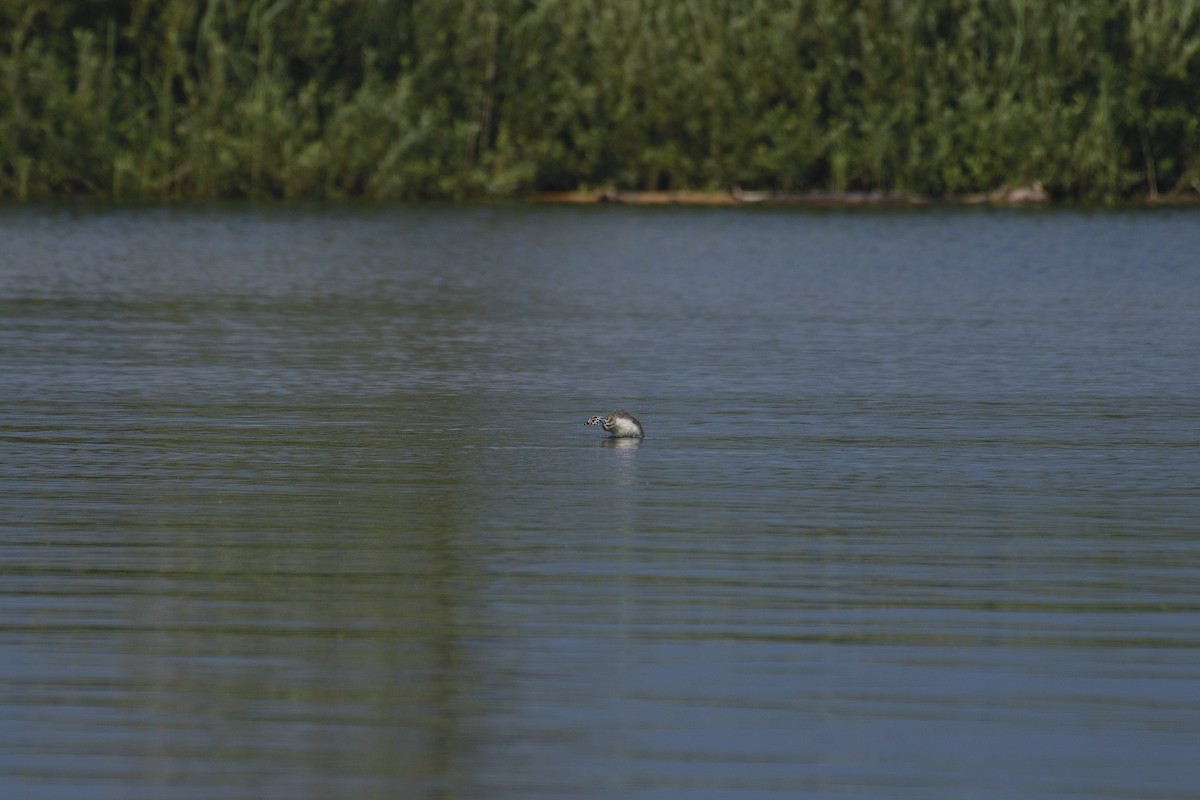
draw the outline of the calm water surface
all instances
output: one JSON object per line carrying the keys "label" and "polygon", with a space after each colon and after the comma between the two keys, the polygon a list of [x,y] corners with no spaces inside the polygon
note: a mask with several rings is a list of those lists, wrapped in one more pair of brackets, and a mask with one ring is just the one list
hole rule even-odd
{"label": "calm water surface", "polygon": [[[813,213],[790,210],[473,207],[77,209],[7,207],[0,221],[0,796],[28,798],[615,798],[1197,798],[1200,764],[1200,216],[1193,212],[952,211]],[[646,424],[645,442],[606,442],[584,418],[626,406]]]}

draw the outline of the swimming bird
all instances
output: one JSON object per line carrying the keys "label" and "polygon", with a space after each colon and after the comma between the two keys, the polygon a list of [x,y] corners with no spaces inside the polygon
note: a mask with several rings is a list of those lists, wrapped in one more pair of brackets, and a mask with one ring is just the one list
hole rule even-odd
{"label": "swimming bird", "polygon": [[615,438],[642,438],[644,434],[641,423],[627,411],[621,410],[614,410],[608,417],[594,416],[587,419],[585,425],[601,425],[605,431]]}

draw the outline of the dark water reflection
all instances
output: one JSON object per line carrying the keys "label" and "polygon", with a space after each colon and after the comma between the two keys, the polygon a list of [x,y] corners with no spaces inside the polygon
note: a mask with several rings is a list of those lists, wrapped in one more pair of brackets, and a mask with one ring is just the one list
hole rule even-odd
{"label": "dark water reflection", "polygon": [[[1194,213],[1038,212],[797,213],[784,211],[480,208],[17,210],[0,211],[0,451],[0,795],[31,798],[410,797],[1195,797],[1200,739],[1200,226]],[[647,425],[645,442],[605,442],[583,419],[625,405]]]}

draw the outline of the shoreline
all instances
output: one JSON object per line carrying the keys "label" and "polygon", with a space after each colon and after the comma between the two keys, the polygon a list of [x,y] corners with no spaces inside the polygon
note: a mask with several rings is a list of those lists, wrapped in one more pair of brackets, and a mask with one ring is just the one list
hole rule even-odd
{"label": "shoreline", "polygon": [[[1003,186],[994,191],[942,197],[917,194],[894,194],[878,192],[785,192],[729,190],[706,190],[648,191],[607,189],[545,192],[535,192],[522,196],[528,202],[550,204],[602,204],[607,203],[631,205],[733,206],[748,205],[826,207],[909,207],[943,205],[965,205],[1014,207],[1059,205],[1061,201],[1055,201],[1039,181],[1026,186],[1016,187]],[[1195,193],[1132,199],[1116,204],[1154,207],[1200,207],[1200,186]]]}

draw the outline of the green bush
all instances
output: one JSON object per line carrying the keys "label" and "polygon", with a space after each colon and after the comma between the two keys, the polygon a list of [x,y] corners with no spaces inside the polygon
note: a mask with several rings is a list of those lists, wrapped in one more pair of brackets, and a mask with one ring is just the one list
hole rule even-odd
{"label": "green bush", "polygon": [[1041,180],[1057,196],[1100,201],[1194,191],[1200,179],[1200,0],[859,0],[393,0],[89,0],[0,0],[0,196],[23,198],[75,195],[119,198],[450,198],[606,186],[633,189],[724,188],[960,194]]}

